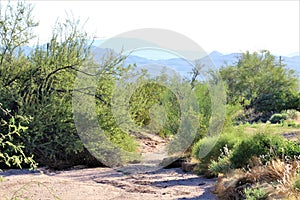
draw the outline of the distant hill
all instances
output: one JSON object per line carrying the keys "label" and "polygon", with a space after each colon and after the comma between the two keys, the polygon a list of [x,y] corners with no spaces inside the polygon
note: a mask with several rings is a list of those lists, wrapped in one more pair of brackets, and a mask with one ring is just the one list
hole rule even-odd
{"label": "distant hill", "polygon": [[[192,70],[194,61],[188,61],[184,59],[180,58],[175,58],[162,60],[154,60],[139,56],[131,55],[125,60],[125,64],[136,64],[139,66],[143,66],[151,64],[158,66],[165,66],[169,67],[173,69],[181,75],[185,76],[189,76],[189,75]],[[212,61],[215,67],[219,69],[223,66],[236,64],[236,63],[241,55],[241,53],[223,54],[217,51],[212,51],[208,56],[203,58],[199,60],[201,63],[209,65]],[[286,64],[287,68],[295,70],[299,78],[300,76],[300,54],[293,56],[282,56],[282,60],[284,64]],[[109,49],[105,49],[94,46],[92,48],[92,52],[94,55],[97,62],[101,62],[101,60],[104,54],[109,51]],[[29,54],[33,49],[30,47],[23,47],[22,49],[25,54]],[[276,58],[279,60],[279,57]]]}
{"label": "distant hill", "polygon": [[[223,66],[234,64],[238,61],[238,58],[243,54],[239,53],[235,53],[224,55],[216,51],[213,51],[213,52],[209,54],[209,56],[212,60],[217,68],[221,68]],[[287,68],[295,70],[296,72],[299,76],[300,78],[300,56],[298,55],[294,55],[296,56],[282,56],[282,62],[287,65],[286,66]],[[277,61],[279,61],[279,56],[277,56]]]}
{"label": "distant hill", "polygon": [[[188,75],[190,71],[191,72],[193,67],[191,63],[195,62],[193,61],[185,61],[187,60],[181,58],[177,58],[162,60],[153,60],[142,57],[136,56],[129,56],[129,58],[127,58],[126,63],[129,64],[135,63],[139,66],[140,64],[140,66],[153,63],[161,65],[168,66],[172,68],[182,75]],[[215,68],[219,69],[224,66],[236,64],[239,58],[242,54],[243,53],[234,53],[223,55],[223,54],[216,51],[212,51],[208,56],[201,59],[199,61],[204,64],[208,64],[208,66],[211,62],[214,64]],[[282,56],[282,62],[287,65],[286,66],[287,68],[295,70],[299,78],[300,76],[300,56],[291,56],[293,57]],[[279,60],[279,57],[276,58]]]}

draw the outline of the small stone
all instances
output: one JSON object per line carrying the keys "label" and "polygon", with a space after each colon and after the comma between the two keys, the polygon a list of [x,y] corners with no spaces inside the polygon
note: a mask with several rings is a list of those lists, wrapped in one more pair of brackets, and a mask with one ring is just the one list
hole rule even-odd
{"label": "small stone", "polygon": [[181,167],[184,172],[189,172],[193,171],[193,170],[196,165],[195,163],[183,162]]}

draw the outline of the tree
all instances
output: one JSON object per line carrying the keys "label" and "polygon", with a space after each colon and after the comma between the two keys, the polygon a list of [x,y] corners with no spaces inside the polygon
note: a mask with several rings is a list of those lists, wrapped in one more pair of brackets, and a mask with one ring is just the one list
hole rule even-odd
{"label": "tree", "polygon": [[34,36],[31,29],[38,25],[31,16],[32,8],[30,5],[26,5],[23,1],[19,1],[14,8],[11,4],[7,5],[5,9],[1,6],[0,9],[0,95],[0,167],[21,167],[25,164],[35,168],[36,164],[31,153],[26,151],[23,138],[23,134],[27,134],[28,123],[30,121],[27,115],[20,115],[18,112],[20,104],[18,102],[18,93],[19,85],[16,81],[22,77],[24,72],[30,68],[30,64],[22,52],[22,46],[27,44]]}
{"label": "tree", "polygon": [[28,146],[27,149],[35,155],[38,162],[54,167],[70,166],[78,164],[88,164],[90,155],[84,147],[77,132],[73,119],[72,100],[73,84],[78,73],[81,73],[80,68],[85,65],[89,64],[93,65],[90,53],[91,43],[88,42],[87,35],[82,27],[80,27],[80,21],[73,19],[67,19],[63,22],[57,22],[51,38],[47,45],[37,45],[27,59],[30,64],[30,68],[23,72],[23,76],[18,79],[19,86],[18,90],[20,108],[19,113],[33,116],[33,120],[29,126],[29,133],[26,137]]}
{"label": "tree", "polygon": [[80,67],[86,64],[92,64],[92,58],[90,54],[91,43],[88,42],[87,35],[77,19],[68,19],[63,22],[57,22],[51,38],[47,45],[43,45],[37,44],[30,53],[25,54],[22,50],[34,37],[32,29],[39,25],[34,20],[32,16],[32,7],[28,4],[19,0],[15,6],[8,2],[5,12],[1,12],[0,40],[0,88],[1,94],[0,101],[4,107],[11,111],[11,115],[31,116],[32,120],[28,125],[28,130],[15,139],[14,142],[21,143],[24,147],[24,153],[29,154],[34,154],[37,161],[43,165],[49,165],[53,167],[60,165],[84,164],[85,160],[89,159],[88,152],[84,147],[77,133],[73,119],[72,110],[72,95],[73,83],[78,73],[80,73]]}
{"label": "tree", "polygon": [[[15,7],[10,4],[7,5],[5,11],[1,6],[0,17],[0,79],[1,101],[4,107],[14,111],[18,108],[18,104],[16,100],[17,97],[11,92],[18,89],[18,85],[16,82],[25,74],[23,73],[31,67],[28,60],[22,51],[22,47],[28,44],[30,40],[35,37],[33,34],[32,29],[38,25],[38,23],[34,21],[31,15],[32,10],[31,6],[26,4],[22,1],[19,1]],[[6,101],[9,95],[13,101]]]}
{"label": "tree", "polygon": [[286,67],[281,60],[277,61],[275,56],[271,55],[269,51],[264,50],[259,52],[249,53],[250,52],[243,53],[235,66],[231,66],[223,67],[220,72],[224,81],[226,82],[227,88],[227,99],[228,103],[233,104],[239,103],[246,108],[253,108],[258,112],[280,112],[281,110],[295,108],[295,103],[299,85],[298,79],[294,71],[286,68]]}

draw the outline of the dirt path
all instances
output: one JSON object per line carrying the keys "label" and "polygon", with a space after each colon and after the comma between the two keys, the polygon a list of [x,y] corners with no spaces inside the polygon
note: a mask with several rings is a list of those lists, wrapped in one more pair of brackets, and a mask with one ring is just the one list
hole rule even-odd
{"label": "dirt path", "polygon": [[112,199],[121,200],[125,199],[136,200],[145,199],[150,200],[165,199],[163,200],[176,199],[180,200],[187,199],[191,200],[194,199],[215,199],[215,197],[210,191],[213,187],[216,179],[205,179],[190,173],[184,173],[180,168],[170,169],[161,169],[155,172],[139,174],[125,174],[109,168],[91,168],[89,169],[81,169],[66,171],[52,172],[48,172],[44,170],[33,172],[26,170],[11,170],[0,173],[4,180],[0,184],[0,199],[13,199],[13,197],[18,197],[18,199],[46,200],[50,199],[75,200],[108,200]]}
{"label": "dirt path", "polygon": [[[140,145],[139,149],[143,159],[142,163],[133,164],[121,169],[122,171],[109,168],[100,168],[78,169],[66,171],[62,171],[50,172],[44,169],[33,172],[26,170],[9,170],[0,174],[4,179],[0,184],[0,200],[13,199],[18,196],[18,199],[45,200],[59,199],[64,200],[121,200],[125,199],[136,200],[144,199],[149,200],[167,200],[176,199],[180,200],[187,199],[203,199],[207,200],[216,198],[210,191],[214,186],[216,179],[205,179],[191,173],[184,173],[180,168],[168,169],[160,169],[159,164],[163,158],[167,157],[166,149],[167,141],[156,135],[145,133],[134,133]],[[153,171],[156,166],[158,170]]]}

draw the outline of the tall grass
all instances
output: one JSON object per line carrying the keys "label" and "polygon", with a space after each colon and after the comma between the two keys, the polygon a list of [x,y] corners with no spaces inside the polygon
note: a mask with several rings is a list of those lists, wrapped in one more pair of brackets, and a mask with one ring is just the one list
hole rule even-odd
{"label": "tall grass", "polygon": [[[297,198],[300,194],[298,189],[299,185],[299,177],[300,163],[298,159],[286,161],[277,159],[271,161],[264,165],[261,165],[261,162],[256,163],[259,165],[253,167],[252,169],[248,171],[236,170],[234,174],[225,176],[219,177],[214,191],[220,199],[248,199],[247,196],[254,196],[260,194],[264,196],[263,200],[264,199],[287,199],[285,198],[293,199]],[[255,190],[259,189],[259,191]]]}

